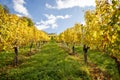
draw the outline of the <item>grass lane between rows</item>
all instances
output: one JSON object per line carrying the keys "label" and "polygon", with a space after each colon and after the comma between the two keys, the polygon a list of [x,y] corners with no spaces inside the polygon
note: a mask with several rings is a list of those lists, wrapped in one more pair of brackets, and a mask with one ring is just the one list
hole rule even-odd
{"label": "grass lane between rows", "polygon": [[87,68],[84,64],[83,66],[83,62],[80,62],[80,59],[78,57],[72,56],[71,56],[66,52],[62,49],[58,47],[58,46],[55,42],[51,42],[45,45],[45,46],[41,48],[41,50],[34,55],[33,55],[28,58],[22,63],[17,67],[16,68],[12,67],[13,68],[8,69],[3,73],[1,73],[1,75],[0,80],[7,80],[5,79],[12,80],[89,80],[89,76],[87,72]]}

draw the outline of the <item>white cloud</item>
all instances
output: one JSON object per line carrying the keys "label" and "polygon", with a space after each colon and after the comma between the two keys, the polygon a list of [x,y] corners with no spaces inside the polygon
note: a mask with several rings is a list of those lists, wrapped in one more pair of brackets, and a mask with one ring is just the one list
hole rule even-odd
{"label": "white cloud", "polygon": [[22,17],[24,15],[18,14],[16,14],[17,16]]}
{"label": "white cloud", "polygon": [[80,7],[91,6],[95,6],[95,0],[56,0],[56,6],[53,6],[47,3],[46,2],[46,7],[52,9],[62,9],[76,7]]}
{"label": "white cloud", "polygon": [[55,29],[54,28],[58,27],[57,22],[58,19],[67,19],[71,17],[71,15],[60,16],[62,15],[55,16],[51,14],[52,15],[44,14],[47,19],[48,20],[43,21],[42,19],[41,21],[36,23],[36,27],[41,30],[49,28]]}
{"label": "white cloud", "polygon": [[50,27],[45,25],[39,24],[34,25],[40,30],[43,30],[48,28]]}
{"label": "white cloud", "polygon": [[30,16],[30,14],[28,12],[27,8],[24,6],[25,2],[24,0],[13,0],[14,7],[13,5],[13,7],[16,12],[17,12],[21,15],[22,14],[24,16]]}

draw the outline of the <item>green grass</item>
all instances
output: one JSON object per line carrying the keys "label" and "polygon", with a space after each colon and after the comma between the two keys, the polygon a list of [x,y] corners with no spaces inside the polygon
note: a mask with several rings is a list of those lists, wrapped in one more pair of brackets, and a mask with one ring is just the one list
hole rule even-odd
{"label": "green grass", "polygon": [[117,69],[117,67],[114,60],[108,56],[108,55],[101,52],[90,50],[88,54],[89,58],[89,60],[96,64],[97,64],[98,67],[102,70],[109,73],[111,76],[113,80],[119,80],[120,79]]}
{"label": "green grass", "polygon": [[[89,74],[86,72],[87,68],[81,64],[83,64],[83,62],[80,62],[79,57],[77,60],[77,57],[71,56],[62,49],[58,47],[58,46],[55,42],[51,42],[45,45],[45,46],[41,48],[41,50],[34,55],[33,55],[26,59],[20,64],[16,67],[10,67],[10,70],[7,65],[6,69],[0,74],[0,80],[7,80],[5,79],[12,80],[89,80],[90,78],[89,79]],[[2,68],[4,67],[3,65]]]}
{"label": "green grass", "polygon": [[[107,72],[109,75],[110,73],[110,75],[112,79],[113,80],[119,80],[120,79],[117,69],[115,62],[115,61],[106,54],[105,54],[102,52],[101,52],[94,50],[89,50],[88,53],[88,62],[90,62],[96,64],[98,68],[99,68],[103,71]],[[81,47],[77,46],[76,47],[76,51],[79,53],[83,56],[83,52]]]}
{"label": "green grass", "polygon": [[[13,51],[1,52],[0,55],[0,80],[92,80],[89,70],[90,67],[86,65],[85,66],[82,48],[78,46],[75,47],[77,54],[78,55],[69,55],[67,51],[64,50],[66,49],[60,48],[53,40],[45,45],[34,54],[35,55],[27,56],[28,50],[29,52],[29,47],[27,47],[24,49],[20,49],[19,56],[19,63],[17,67],[13,67],[12,64],[12,63],[14,56]],[[112,59],[108,56],[102,53],[97,51],[89,50],[88,53],[88,58],[89,62],[96,64],[98,68],[99,68],[103,71],[105,71],[111,75],[112,80],[119,80],[118,74],[115,63]]]}

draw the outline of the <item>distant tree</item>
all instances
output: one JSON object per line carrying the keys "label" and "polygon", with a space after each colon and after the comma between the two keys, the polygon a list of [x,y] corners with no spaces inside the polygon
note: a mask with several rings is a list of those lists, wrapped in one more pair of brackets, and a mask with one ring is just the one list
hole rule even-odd
{"label": "distant tree", "polygon": [[5,13],[9,13],[10,12],[8,7],[9,6],[5,5],[3,7]]}
{"label": "distant tree", "polygon": [[23,18],[23,20],[28,22],[28,26],[30,27],[35,25],[34,24],[33,22],[30,18],[23,16],[25,17],[21,17],[22,20]]}

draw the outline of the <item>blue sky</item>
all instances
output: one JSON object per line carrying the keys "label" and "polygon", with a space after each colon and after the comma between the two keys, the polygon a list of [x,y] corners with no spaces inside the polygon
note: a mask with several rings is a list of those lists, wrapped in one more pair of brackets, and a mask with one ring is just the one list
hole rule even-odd
{"label": "blue sky", "polygon": [[0,0],[0,4],[5,5],[7,5],[10,10],[11,13],[16,14],[19,16],[26,16],[31,18],[35,24],[38,29],[43,30],[49,33],[57,33],[57,34],[65,30],[66,28],[74,26],[75,23],[84,23],[84,12],[87,10],[91,10],[95,8],[95,0]]}

